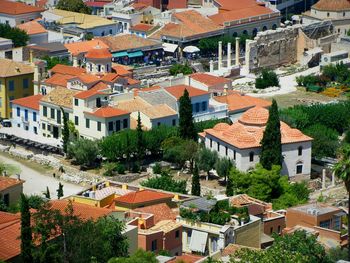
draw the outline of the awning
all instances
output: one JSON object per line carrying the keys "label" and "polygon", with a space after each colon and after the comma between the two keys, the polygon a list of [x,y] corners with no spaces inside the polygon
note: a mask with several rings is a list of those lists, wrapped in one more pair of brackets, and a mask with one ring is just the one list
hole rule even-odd
{"label": "awning", "polygon": [[142,57],[143,56],[143,52],[141,51],[137,51],[135,52],[129,52],[128,55],[129,58],[138,57]]}
{"label": "awning", "polygon": [[128,53],[124,51],[122,52],[117,52],[112,54],[112,56],[116,58],[121,57],[128,56]]}
{"label": "awning", "polygon": [[204,253],[206,249],[206,245],[208,237],[208,233],[206,232],[199,231],[195,230],[192,230],[192,234],[190,243],[189,247],[191,251]]}
{"label": "awning", "polygon": [[194,46],[186,46],[183,50],[183,52],[189,53],[193,53],[201,51],[200,50],[198,47]]}
{"label": "awning", "polygon": [[175,52],[178,47],[178,45],[169,43],[163,43],[162,46],[163,46],[163,50],[166,52],[172,53],[176,53]]}

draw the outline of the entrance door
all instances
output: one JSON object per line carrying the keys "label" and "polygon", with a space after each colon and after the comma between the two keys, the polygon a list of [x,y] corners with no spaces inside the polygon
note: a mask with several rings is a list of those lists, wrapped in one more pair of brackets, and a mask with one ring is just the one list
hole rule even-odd
{"label": "entrance door", "polygon": [[59,136],[59,131],[57,126],[53,126],[53,137],[57,139]]}

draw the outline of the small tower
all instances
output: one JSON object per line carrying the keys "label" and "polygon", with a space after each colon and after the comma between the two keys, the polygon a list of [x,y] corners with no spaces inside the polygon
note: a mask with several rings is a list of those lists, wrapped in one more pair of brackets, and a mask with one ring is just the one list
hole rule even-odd
{"label": "small tower", "polygon": [[87,52],[85,56],[86,60],[86,72],[92,74],[102,74],[111,72],[112,59],[112,55],[107,48],[102,48],[101,46],[97,45],[97,46]]}

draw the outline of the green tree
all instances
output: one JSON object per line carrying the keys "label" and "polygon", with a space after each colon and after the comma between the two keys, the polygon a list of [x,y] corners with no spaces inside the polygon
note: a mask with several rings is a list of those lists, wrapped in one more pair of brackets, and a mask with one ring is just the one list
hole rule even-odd
{"label": "green tree", "polygon": [[187,64],[184,65],[180,64],[173,64],[169,70],[169,73],[173,76],[175,76],[181,73],[181,74],[186,75],[192,74],[193,72],[192,68]]}
{"label": "green tree", "polygon": [[97,142],[87,139],[82,138],[78,138],[70,143],[68,146],[67,152],[69,157],[73,158],[75,163],[82,166],[89,167],[93,167],[95,164],[96,159],[99,152],[99,150]]}
{"label": "green tree", "polygon": [[32,208],[35,209],[39,209],[45,202],[45,201],[41,196],[37,195],[31,195],[26,197],[29,205],[31,209]]}
{"label": "green tree", "polygon": [[46,197],[44,198],[51,199],[50,194],[50,192],[48,186],[47,186],[46,190],[47,191],[42,194]]}
{"label": "green tree", "polygon": [[270,87],[278,87],[279,85],[279,80],[277,75],[275,72],[267,70],[263,70],[262,72],[256,79],[255,87],[258,89],[264,89]]}
{"label": "green tree", "polygon": [[31,219],[30,208],[28,200],[24,194],[22,192],[21,197],[20,205],[21,217],[21,258],[23,262],[29,263],[33,262],[32,249],[33,249],[32,234],[31,223]]}
{"label": "green tree", "polygon": [[92,12],[91,8],[86,5],[85,4],[82,0],[59,0],[56,6],[57,9],[59,9],[74,12],[87,14],[91,14]]}
{"label": "green tree", "polygon": [[197,135],[193,121],[192,112],[192,106],[188,91],[185,88],[183,96],[180,97],[179,102],[180,103],[179,110],[179,130],[180,136],[184,139],[190,139],[196,140],[197,136]]}
{"label": "green tree", "polygon": [[271,106],[269,110],[269,117],[267,123],[266,128],[263,134],[263,137],[261,141],[261,147],[260,162],[264,168],[270,170],[273,165],[277,165],[281,166],[283,161],[281,139],[280,122],[278,108],[277,103],[274,99]]}
{"label": "green tree", "polygon": [[218,158],[215,164],[215,169],[219,176],[224,178],[225,184],[228,176],[230,171],[232,167],[232,162],[227,158]]}
{"label": "green tree", "polygon": [[217,152],[211,151],[211,150],[204,147],[198,151],[197,160],[198,167],[199,169],[204,171],[207,173],[207,177],[206,180],[208,180],[210,174],[210,170],[212,170],[213,169],[218,158]]}
{"label": "green tree", "polygon": [[56,189],[57,193],[57,198],[59,199],[64,196],[63,189],[63,183],[62,185],[60,181],[59,184],[57,191]]}
{"label": "green tree", "polygon": [[192,179],[192,183],[191,194],[196,196],[200,196],[201,192],[201,189],[200,180],[198,167],[195,164],[193,171]]}
{"label": "green tree", "polygon": [[68,118],[67,114],[64,111],[62,107],[60,107],[61,113],[63,117],[63,128],[62,132],[63,146],[63,151],[66,155],[67,154],[68,146],[70,139],[70,134]]}
{"label": "green tree", "polygon": [[167,191],[178,193],[187,194],[186,185],[186,181],[184,180],[174,180],[172,176],[168,173],[164,171],[162,171],[161,176],[157,177],[153,177],[139,183],[143,186],[156,189],[161,189]]}
{"label": "green tree", "polygon": [[55,57],[45,56],[41,58],[46,61],[47,69],[51,69],[58,64],[68,65],[72,65],[72,63],[67,59],[69,58],[63,58]]}
{"label": "green tree", "polygon": [[[344,145],[340,150],[340,158],[338,162],[334,167],[334,171],[336,176],[340,178],[344,183],[347,191],[348,193],[348,207],[350,211],[350,145]],[[348,236],[350,236],[350,223],[349,225],[350,219],[350,213],[348,213]],[[348,244],[348,261],[350,261],[350,241]]]}
{"label": "green tree", "polygon": [[140,112],[138,112],[137,125],[136,130],[137,148],[137,155],[139,160],[141,160],[143,157],[145,153],[145,149],[144,136],[142,128],[141,118],[140,116]]}
{"label": "green tree", "polygon": [[13,28],[9,25],[0,23],[0,37],[11,39],[14,45],[14,47],[17,47],[26,46],[28,41],[29,41],[29,37],[26,32],[18,28],[14,27]]}
{"label": "green tree", "polygon": [[129,257],[126,257],[112,258],[107,262],[110,263],[143,263],[147,262],[148,263],[158,263],[158,259],[157,261],[156,256],[153,252],[149,251],[145,251],[141,249],[138,249],[136,252]]}
{"label": "green tree", "polygon": [[[234,190],[233,177],[229,174],[227,178],[229,179],[227,179],[226,188],[226,192],[225,192],[227,196],[233,196],[234,194]],[[237,171],[234,167],[232,170]]]}

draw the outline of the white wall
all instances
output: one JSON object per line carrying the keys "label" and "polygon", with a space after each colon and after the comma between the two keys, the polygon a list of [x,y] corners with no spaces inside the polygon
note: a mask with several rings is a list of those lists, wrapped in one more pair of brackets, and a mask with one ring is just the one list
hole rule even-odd
{"label": "white wall", "polygon": [[5,24],[7,20],[9,22],[7,22],[11,27],[15,27],[17,25],[28,22],[40,17],[40,12],[36,12],[34,13],[30,13],[18,15],[12,15],[1,13],[0,14],[0,23],[4,23]]}
{"label": "white wall", "polygon": [[[12,118],[11,122],[13,127],[29,131],[36,134],[40,134],[40,124],[39,126],[40,120],[39,111],[24,107],[19,105],[13,104],[12,107]],[[25,113],[26,109],[28,112],[28,118],[29,119],[25,120]],[[20,110],[20,115],[18,116],[17,112],[17,108],[21,109]],[[36,120],[35,122],[33,115],[36,114]]]}

